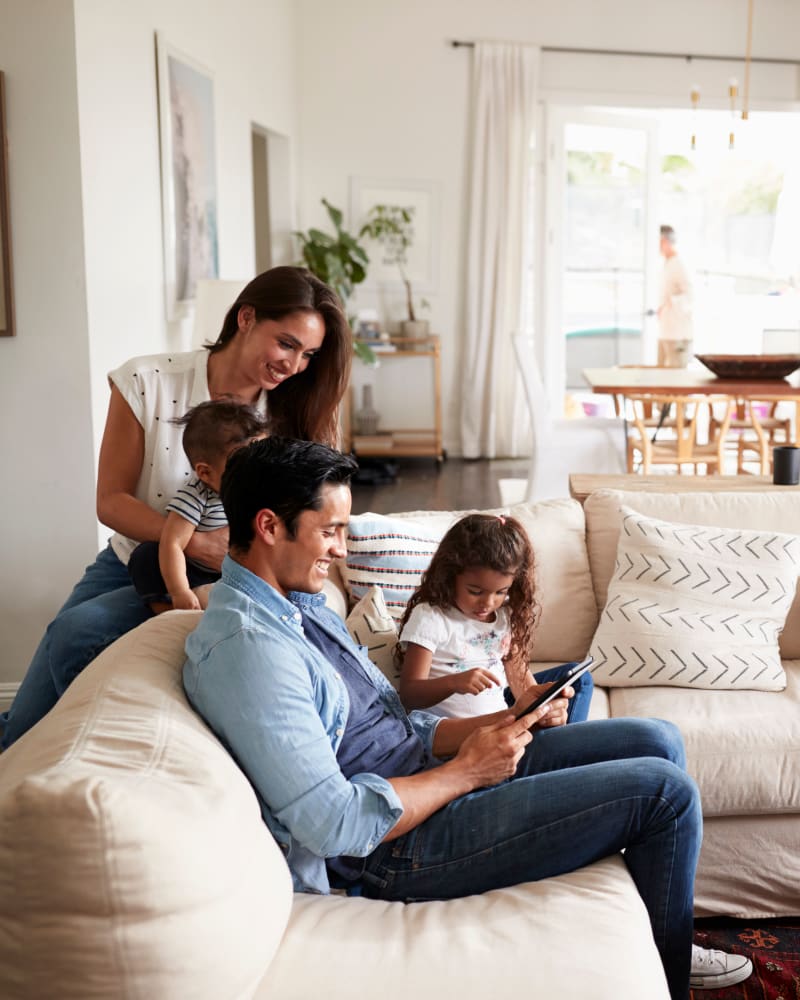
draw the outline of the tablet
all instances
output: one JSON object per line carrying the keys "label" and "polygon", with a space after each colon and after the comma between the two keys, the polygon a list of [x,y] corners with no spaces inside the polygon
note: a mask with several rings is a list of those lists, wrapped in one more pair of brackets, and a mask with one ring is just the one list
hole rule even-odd
{"label": "tablet", "polygon": [[554,699],[568,686],[585,672],[594,668],[595,664],[592,656],[587,656],[584,660],[577,664],[565,673],[560,680],[553,682],[550,688],[538,697],[516,717],[520,718]]}

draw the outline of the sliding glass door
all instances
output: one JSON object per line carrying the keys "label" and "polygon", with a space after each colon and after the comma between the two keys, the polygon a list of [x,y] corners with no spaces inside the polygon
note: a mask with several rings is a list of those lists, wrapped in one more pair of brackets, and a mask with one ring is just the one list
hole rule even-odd
{"label": "sliding glass door", "polygon": [[545,180],[544,317],[543,367],[553,413],[576,418],[606,414],[611,400],[589,394],[581,373],[584,368],[654,362],[656,349],[655,306],[658,300],[658,221],[656,214],[658,173],[657,122],[608,112],[551,107],[548,114]]}

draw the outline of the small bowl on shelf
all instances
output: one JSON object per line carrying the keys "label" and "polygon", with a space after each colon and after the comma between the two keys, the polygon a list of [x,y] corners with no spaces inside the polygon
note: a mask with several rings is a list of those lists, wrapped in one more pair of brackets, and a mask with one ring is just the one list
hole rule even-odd
{"label": "small bowl on shelf", "polygon": [[761,355],[749,354],[695,354],[696,358],[717,377],[727,379],[782,379],[791,374],[800,367],[800,354]]}

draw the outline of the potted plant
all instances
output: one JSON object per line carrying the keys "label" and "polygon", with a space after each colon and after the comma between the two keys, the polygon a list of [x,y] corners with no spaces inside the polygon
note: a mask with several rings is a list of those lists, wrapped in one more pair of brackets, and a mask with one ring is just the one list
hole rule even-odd
{"label": "potted plant", "polygon": [[[327,211],[335,230],[335,236],[312,227],[306,232],[295,231],[294,235],[301,241],[302,264],[335,290],[345,307],[356,286],[365,280],[369,257],[357,238],[342,228],[343,214],[323,197],[321,200]],[[354,339],[354,350],[357,356],[370,365],[376,363],[376,356],[369,346]],[[352,330],[355,322],[354,317],[347,316]]]}
{"label": "potted plant", "polygon": [[[358,232],[360,237],[366,236],[382,244],[386,252],[386,262],[398,266],[406,294],[407,318],[402,324],[403,334],[410,337],[426,337],[429,332],[429,322],[418,318],[411,284],[406,271],[408,249],[413,243],[414,236],[413,217],[415,208],[395,205],[376,204],[369,210],[367,220]],[[419,308],[428,308],[428,304],[424,299],[419,302]]]}

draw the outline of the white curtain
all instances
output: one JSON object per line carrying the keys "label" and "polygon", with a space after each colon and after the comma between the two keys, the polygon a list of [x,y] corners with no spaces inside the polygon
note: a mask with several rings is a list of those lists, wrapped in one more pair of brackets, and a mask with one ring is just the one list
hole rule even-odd
{"label": "white curtain", "polygon": [[468,227],[465,367],[461,422],[462,452],[468,458],[518,455],[528,439],[527,428],[520,429],[515,417],[519,387],[511,337],[522,326],[523,276],[527,227],[530,211],[528,174],[530,142],[532,138],[539,48],[506,43],[477,43],[473,55],[473,88],[474,110],[471,147],[471,178]]}

